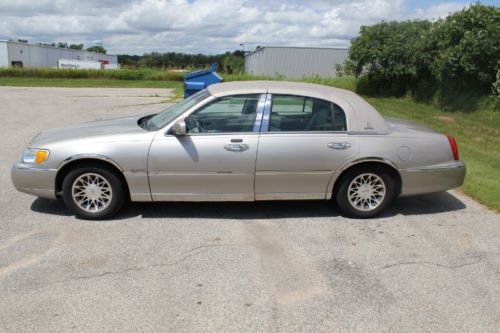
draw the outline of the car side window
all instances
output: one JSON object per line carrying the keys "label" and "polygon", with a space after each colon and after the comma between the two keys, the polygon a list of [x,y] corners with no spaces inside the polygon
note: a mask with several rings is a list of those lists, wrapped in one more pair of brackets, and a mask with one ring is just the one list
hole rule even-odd
{"label": "car side window", "polygon": [[191,114],[185,120],[187,131],[189,133],[219,133],[242,132],[252,132],[255,123],[257,106],[260,95],[256,94],[254,95],[238,95],[219,98]]}
{"label": "car side window", "polygon": [[269,130],[270,132],[295,131],[346,131],[347,129],[345,113],[338,105],[324,100],[314,98],[298,96],[278,95],[273,95],[272,101]]}

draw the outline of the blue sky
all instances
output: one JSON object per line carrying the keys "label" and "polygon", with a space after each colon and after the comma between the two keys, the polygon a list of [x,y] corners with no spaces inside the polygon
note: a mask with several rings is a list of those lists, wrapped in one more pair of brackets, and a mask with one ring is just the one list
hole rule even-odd
{"label": "blue sky", "polygon": [[[64,0],[0,0],[0,39],[27,39],[31,42],[54,42],[83,43],[88,47],[96,40],[101,40],[110,53],[142,54],[153,51],[171,51],[193,53],[216,53],[237,50],[242,42],[247,50],[260,46],[272,45],[334,47],[348,47],[351,39],[356,36],[361,25],[369,25],[385,20],[426,19],[433,20],[463,8],[472,2],[465,1],[397,0],[293,0],[286,1],[267,0]],[[500,0],[486,0],[481,3],[499,6]]]}

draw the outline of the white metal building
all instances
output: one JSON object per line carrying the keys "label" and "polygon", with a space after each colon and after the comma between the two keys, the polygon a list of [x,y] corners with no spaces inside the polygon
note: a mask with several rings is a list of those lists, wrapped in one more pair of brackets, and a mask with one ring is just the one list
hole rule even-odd
{"label": "white metal building", "polygon": [[292,78],[313,77],[313,76],[326,77],[336,76],[336,66],[345,62],[348,55],[348,49],[334,48],[291,47],[262,47],[245,55],[245,70],[247,74],[274,77],[280,76]]}
{"label": "white metal building", "polygon": [[113,55],[62,48],[32,44],[4,40],[0,42],[0,67],[22,67],[26,68],[39,67],[58,67],[58,63],[60,59],[91,61],[95,61],[107,64],[111,67],[118,65],[117,55]]}

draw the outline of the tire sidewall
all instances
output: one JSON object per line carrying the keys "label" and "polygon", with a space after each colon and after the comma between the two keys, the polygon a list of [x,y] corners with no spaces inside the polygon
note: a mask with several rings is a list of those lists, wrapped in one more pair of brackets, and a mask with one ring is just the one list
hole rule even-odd
{"label": "tire sidewall", "polygon": [[[376,167],[361,167],[348,171],[340,180],[338,189],[336,192],[336,201],[339,208],[343,214],[349,217],[360,218],[370,218],[377,215],[390,205],[395,195],[395,187],[396,183],[389,173],[382,168]],[[355,208],[350,202],[348,198],[348,189],[353,179],[364,173],[372,173],[378,176],[383,180],[386,190],[386,194],[381,204],[375,209],[368,211],[362,211]]]}
{"label": "tire sidewall", "polygon": [[[115,215],[123,205],[125,201],[124,186],[121,180],[112,172],[106,169],[98,167],[80,167],[69,172],[64,179],[62,187],[63,193],[62,197],[66,206],[77,216],[86,219],[93,220],[106,219]],[[95,213],[88,212],[80,208],[74,201],[72,194],[72,188],[73,184],[78,177],[87,173],[93,173],[98,174],[103,177],[109,182],[113,194],[112,199],[108,207],[102,211]]]}

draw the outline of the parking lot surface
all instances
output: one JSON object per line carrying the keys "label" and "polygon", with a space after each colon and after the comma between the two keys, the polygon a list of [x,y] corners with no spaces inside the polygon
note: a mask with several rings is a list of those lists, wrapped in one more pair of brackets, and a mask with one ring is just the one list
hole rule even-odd
{"label": "parking lot surface", "polygon": [[0,155],[0,332],[67,332],[72,331],[115,332],[335,332],[353,331],[376,332],[498,332],[500,328],[500,215],[491,212],[460,193],[452,192],[400,199],[381,217],[369,220],[343,219],[331,202],[188,203],[152,203],[130,204],[122,214],[112,221],[84,221],[71,216],[61,202],[39,199],[15,191],[10,180],[10,168],[32,137],[43,129],[99,119],[157,112],[164,109],[171,91],[160,89],[15,88],[0,87],[1,146]]}

